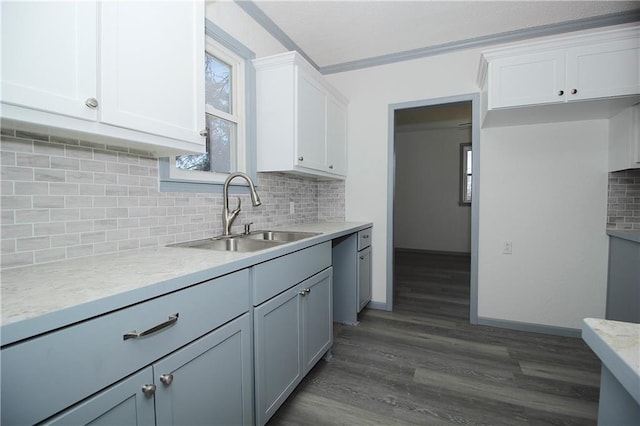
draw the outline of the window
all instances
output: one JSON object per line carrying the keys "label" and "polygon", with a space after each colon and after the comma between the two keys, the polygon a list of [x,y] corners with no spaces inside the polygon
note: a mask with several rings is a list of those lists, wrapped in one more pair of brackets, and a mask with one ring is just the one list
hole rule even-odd
{"label": "window", "polygon": [[460,153],[461,157],[460,162],[461,175],[460,184],[460,204],[471,204],[472,196],[472,145],[469,143],[460,144]]}
{"label": "window", "polygon": [[207,132],[206,153],[191,155],[180,155],[160,160],[160,190],[172,192],[220,192],[222,185],[230,172],[243,171],[255,178],[255,116],[247,113],[255,110],[255,72],[251,60],[256,57],[254,53],[207,19],[206,23],[205,66],[205,107]]}
{"label": "window", "polygon": [[171,165],[172,177],[192,179],[214,182],[224,180],[228,173],[246,170],[244,159],[244,72],[243,61],[231,52],[208,38],[205,56],[205,101],[206,123],[208,134],[206,144],[207,152],[202,154],[176,156]]}

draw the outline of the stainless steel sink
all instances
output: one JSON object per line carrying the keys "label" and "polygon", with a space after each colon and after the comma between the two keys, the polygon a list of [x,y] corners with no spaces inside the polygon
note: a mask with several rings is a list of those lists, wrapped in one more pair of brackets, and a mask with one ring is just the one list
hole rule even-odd
{"label": "stainless steel sink", "polygon": [[265,231],[256,231],[249,234],[243,235],[237,235],[226,237],[218,237],[179,243],[168,245],[171,247],[181,247],[220,251],[243,252],[253,252],[278,246],[287,243],[297,241],[317,235],[319,233],[303,232]]}
{"label": "stainless steel sink", "polygon": [[242,236],[242,237],[253,240],[262,241],[282,242],[284,243],[297,241],[317,235],[320,233],[304,232],[273,231],[255,231],[250,234]]}
{"label": "stainless steel sink", "polygon": [[236,236],[219,239],[206,239],[174,244],[170,245],[172,247],[182,247],[220,251],[243,252],[253,252],[274,247],[285,243],[283,242],[257,240],[246,238],[242,236]]}

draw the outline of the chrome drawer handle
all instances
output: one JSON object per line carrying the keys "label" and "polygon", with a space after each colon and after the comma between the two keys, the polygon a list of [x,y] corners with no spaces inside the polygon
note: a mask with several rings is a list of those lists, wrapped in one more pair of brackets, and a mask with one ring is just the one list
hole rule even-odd
{"label": "chrome drawer handle", "polygon": [[123,336],[123,340],[141,338],[157,332],[170,326],[174,324],[178,321],[179,313],[169,316],[168,320],[149,329],[142,332],[133,331],[125,333]]}
{"label": "chrome drawer handle", "polygon": [[306,288],[301,291],[298,293],[302,296],[305,296],[311,292],[311,289],[307,288]]}

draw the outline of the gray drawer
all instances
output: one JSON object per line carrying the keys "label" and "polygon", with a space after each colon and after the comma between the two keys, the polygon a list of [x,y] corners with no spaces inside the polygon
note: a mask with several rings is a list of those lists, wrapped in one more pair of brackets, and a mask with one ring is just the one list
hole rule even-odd
{"label": "gray drawer", "polygon": [[326,242],[257,265],[252,268],[253,278],[253,287],[252,298],[254,306],[258,305],[293,286],[326,268],[331,266],[331,241]]}
{"label": "gray drawer", "polygon": [[[247,269],[95,318],[3,349],[1,353],[2,395],[2,424],[31,424],[41,421],[84,398],[138,370],[249,310],[249,274]],[[124,340],[124,334],[134,330],[141,332],[167,321],[171,315],[179,313],[178,320],[170,326],[145,337]]]}
{"label": "gray drawer", "polygon": [[371,240],[372,228],[368,228],[358,232],[358,251],[362,250],[367,247],[371,246]]}

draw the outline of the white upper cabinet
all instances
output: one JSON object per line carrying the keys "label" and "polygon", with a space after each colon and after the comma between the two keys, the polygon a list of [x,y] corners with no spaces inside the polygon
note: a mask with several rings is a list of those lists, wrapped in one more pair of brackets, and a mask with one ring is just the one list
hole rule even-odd
{"label": "white upper cabinet", "polygon": [[205,150],[205,137],[199,134],[205,128],[204,99],[204,3],[200,1],[169,2],[111,1],[2,2],[2,119],[54,128],[87,139],[105,140],[114,145],[134,146],[161,154],[199,152]]}
{"label": "white upper cabinet", "polygon": [[290,172],[322,177],[343,179],[347,172],[347,100],[323,79],[321,75],[296,52],[288,52],[279,55],[253,60],[256,68],[257,104],[257,159],[258,171],[275,171]]}
{"label": "white upper cabinet", "polygon": [[485,125],[511,125],[550,121],[563,121],[608,118],[637,101],[640,96],[640,26],[610,30],[490,50],[483,52],[478,77],[478,85],[482,88]]}
{"label": "white upper cabinet", "polygon": [[199,133],[205,128],[204,93],[204,17],[197,2],[172,2],[111,1],[102,3],[101,14],[102,27],[101,36],[102,57],[101,93],[102,103],[101,120],[105,123],[146,132],[198,144],[203,141]]}
{"label": "white upper cabinet", "polygon": [[565,56],[564,51],[555,51],[511,56],[497,59],[490,62],[489,101],[492,108],[502,108],[533,104],[564,102],[564,97],[560,93],[565,84]]}
{"label": "white upper cabinet", "polygon": [[632,107],[625,109],[610,119],[609,126],[609,171],[616,171],[634,168],[640,168],[640,104],[637,104]]}
{"label": "white upper cabinet", "polygon": [[25,2],[11,1],[2,3],[1,17],[2,87],[1,94],[2,102],[89,120],[97,120],[97,111],[84,104],[88,99],[97,97],[97,34],[96,30],[97,2]]}

